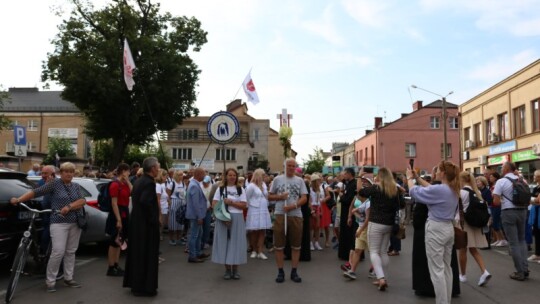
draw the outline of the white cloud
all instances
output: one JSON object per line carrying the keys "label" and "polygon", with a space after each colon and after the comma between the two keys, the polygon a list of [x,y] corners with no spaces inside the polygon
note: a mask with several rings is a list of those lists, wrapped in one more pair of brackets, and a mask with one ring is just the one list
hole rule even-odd
{"label": "white cloud", "polygon": [[334,20],[333,5],[331,4],[324,9],[322,17],[320,19],[302,22],[301,27],[316,35],[317,35],[334,45],[340,46],[344,45],[344,40],[342,36],[336,26]]}
{"label": "white cloud", "polygon": [[405,34],[412,39],[418,42],[426,42],[427,40],[427,39],[422,33],[422,32],[415,28],[409,27],[411,28],[408,28],[404,29]]}
{"label": "white cloud", "polygon": [[381,27],[387,24],[390,19],[388,15],[389,6],[387,1],[382,2],[377,0],[343,0],[342,4],[349,15],[359,23],[371,27]]}
{"label": "white cloud", "polygon": [[535,50],[528,49],[508,57],[499,57],[478,67],[474,68],[465,76],[470,79],[484,81],[494,83],[500,81],[516,72],[539,58]]}
{"label": "white cloud", "polygon": [[429,12],[436,11],[441,11],[456,12],[460,14],[471,14],[476,18],[475,25],[480,29],[485,31],[500,32],[507,32],[516,36],[540,36],[540,18],[537,13],[540,6],[540,0],[516,0],[512,1],[502,0],[477,0],[473,1],[465,0],[456,0],[452,1],[438,0],[420,0],[420,7]]}

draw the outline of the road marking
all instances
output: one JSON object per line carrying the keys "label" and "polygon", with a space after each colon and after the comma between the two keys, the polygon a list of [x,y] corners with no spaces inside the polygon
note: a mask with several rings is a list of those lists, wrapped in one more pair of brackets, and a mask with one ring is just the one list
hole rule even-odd
{"label": "road marking", "polygon": [[77,259],[76,262],[76,266],[82,266],[84,265],[92,262],[98,260],[98,258],[91,258],[89,259],[84,260],[80,259]]}

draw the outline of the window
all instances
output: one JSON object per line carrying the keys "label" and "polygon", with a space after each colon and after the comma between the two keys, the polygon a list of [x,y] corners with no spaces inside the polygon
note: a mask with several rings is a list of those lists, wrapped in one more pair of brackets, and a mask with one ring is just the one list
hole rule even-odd
{"label": "window", "polygon": [[176,160],[187,160],[191,161],[192,159],[192,149],[190,148],[173,148],[172,151],[172,158]]}
{"label": "window", "polygon": [[236,161],[236,149],[216,149],[216,161],[223,161],[221,160],[230,161]]}
{"label": "window", "polygon": [[405,156],[411,158],[415,158],[416,156],[416,144],[414,143],[406,143],[405,146]]}
{"label": "window", "polygon": [[450,125],[450,129],[458,129],[458,117],[450,117],[449,121]]}
{"label": "window", "polygon": [[29,120],[28,123],[27,130],[30,131],[38,131],[38,122],[35,120]]}
{"label": "window", "polygon": [[539,105],[540,103],[540,99],[532,101],[532,130],[535,131],[539,131],[540,129],[540,109]]}
{"label": "window", "polygon": [[14,142],[6,142],[6,152],[14,152],[15,149]]}
{"label": "window", "polygon": [[523,105],[514,109],[513,108],[513,113],[514,133],[514,137],[517,137],[525,134],[525,105]]}
{"label": "window", "polygon": [[[451,152],[452,152],[451,145],[452,144],[447,144],[447,157],[450,158],[452,157]],[[440,146],[441,158],[444,159],[443,143],[442,142]]]}
{"label": "window", "polygon": [[486,143],[488,142],[490,138],[490,134],[494,133],[495,132],[494,119],[492,118],[485,121],[485,135]]}
{"label": "window", "polygon": [[482,146],[481,131],[481,125],[480,123],[473,125],[474,139],[475,143],[477,147]]}
{"label": "window", "polygon": [[27,151],[33,152],[31,151],[36,151],[37,147],[35,143],[33,142],[27,142]]}
{"label": "window", "polygon": [[430,117],[430,125],[431,129],[439,129],[440,127],[440,118],[437,116],[434,116]]}
{"label": "window", "polygon": [[371,165],[374,166],[375,164],[374,149],[374,145],[371,145]]}
{"label": "window", "polygon": [[471,128],[469,127],[467,128],[465,128],[463,134],[464,141],[467,141],[471,139]]}
{"label": "window", "polygon": [[508,113],[505,113],[498,115],[497,119],[498,125],[498,130],[497,134],[500,140],[502,140],[509,139],[510,135],[508,131]]}
{"label": "window", "polygon": [[198,130],[196,129],[181,129],[180,132],[179,136],[181,140],[191,140],[198,139]]}
{"label": "window", "polygon": [[253,131],[254,142],[255,141],[259,141],[259,128],[255,128]]}

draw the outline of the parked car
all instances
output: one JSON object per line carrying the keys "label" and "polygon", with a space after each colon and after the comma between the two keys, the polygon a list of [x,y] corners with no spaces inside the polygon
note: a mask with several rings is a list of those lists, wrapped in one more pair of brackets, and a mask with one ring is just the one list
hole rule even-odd
{"label": "parked car", "polygon": [[[21,206],[13,206],[10,202],[11,198],[20,196],[33,188],[33,184],[26,178],[26,174],[8,169],[4,168],[0,168],[0,260],[6,259],[12,257],[16,250],[23,233],[28,227],[32,214]],[[40,200],[32,200],[25,203],[32,208],[41,208]],[[37,231],[41,231],[42,228],[41,219],[36,219],[35,224]]]}
{"label": "parked car", "polygon": [[[82,233],[80,241],[81,244],[106,241],[108,237],[105,233],[106,220],[108,216],[108,212],[104,212],[98,209],[97,202],[99,191],[95,183],[108,183],[109,180],[103,179],[98,180],[96,179],[74,177],[72,181],[80,185],[81,191],[83,196],[86,200],[85,210],[88,216],[88,229]],[[27,178],[32,182],[36,183],[42,178],[38,176],[29,177]]]}

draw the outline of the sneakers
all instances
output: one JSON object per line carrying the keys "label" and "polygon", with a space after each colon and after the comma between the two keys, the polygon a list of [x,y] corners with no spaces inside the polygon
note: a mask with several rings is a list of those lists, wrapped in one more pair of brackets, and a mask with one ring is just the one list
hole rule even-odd
{"label": "sneakers", "polygon": [[283,272],[279,272],[275,280],[277,284],[278,283],[283,283],[285,280],[285,276]]}
{"label": "sneakers", "polygon": [[296,283],[300,283],[302,280],[296,272],[292,272],[290,276],[291,280]]}
{"label": "sneakers", "polygon": [[374,271],[370,271],[368,275],[368,278],[372,279],[376,279],[377,277],[375,272]]}
{"label": "sneakers", "polygon": [[485,286],[491,278],[492,276],[486,269],[483,274],[481,276],[478,282],[478,286]]}
{"label": "sneakers", "polygon": [[225,280],[230,280],[232,278],[231,271],[229,270],[227,270],[224,275],[223,278]]}
{"label": "sneakers", "polygon": [[498,245],[495,246],[498,247],[503,247],[508,246],[508,242],[505,240],[501,240]]}
{"label": "sneakers", "polygon": [[261,254],[260,252],[257,256],[257,258],[264,260],[267,260],[268,258],[265,254],[261,252]]}
{"label": "sneakers", "polygon": [[356,273],[350,270],[343,272],[343,274],[344,276],[350,279],[354,280],[358,279],[357,278]]}
{"label": "sneakers", "polygon": [[235,280],[239,280],[240,278],[240,276],[238,272],[234,271],[233,271],[232,275],[232,279]]}
{"label": "sneakers", "polygon": [[460,273],[459,277],[459,281],[463,283],[467,282],[467,278],[466,275],[461,275]]}
{"label": "sneakers", "polygon": [[514,280],[520,281],[524,281],[526,278],[524,274],[516,272],[513,272],[513,273],[509,275],[510,278]]}
{"label": "sneakers", "polygon": [[538,256],[534,254],[530,256],[527,260],[531,262],[539,262],[540,264],[540,256]]}
{"label": "sneakers", "polygon": [[342,271],[347,271],[351,269],[351,266],[349,262],[345,262],[347,263],[341,265],[340,267]]}
{"label": "sneakers", "polygon": [[64,285],[68,287],[75,288],[80,288],[83,286],[79,284],[79,283],[74,280],[64,280]]}
{"label": "sneakers", "polygon": [[257,256],[257,252],[256,251],[252,251],[250,257],[251,258],[256,258]]}
{"label": "sneakers", "polygon": [[489,245],[493,247],[498,247],[500,242],[501,241],[496,241],[492,243]]}
{"label": "sneakers", "polygon": [[169,240],[169,245],[172,246],[176,246],[177,244],[178,243],[174,240]]}
{"label": "sneakers", "polygon": [[47,285],[46,292],[48,293],[52,293],[56,292],[56,289],[54,285]]}
{"label": "sneakers", "polygon": [[323,249],[318,242],[314,242],[316,243],[314,245],[315,249],[319,250],[323,250]]}
{"label": "sneakers", "polygon": [[311,242],[310,245],[310,250],[312,251],[316,250],[315,249],[313,242]]}
{"label": "sneakers", "polygon": [[108,270],[106,274],[106,276],[120,277],[124,275],[124,270],[119,267],[115,266],[109,266]]}

